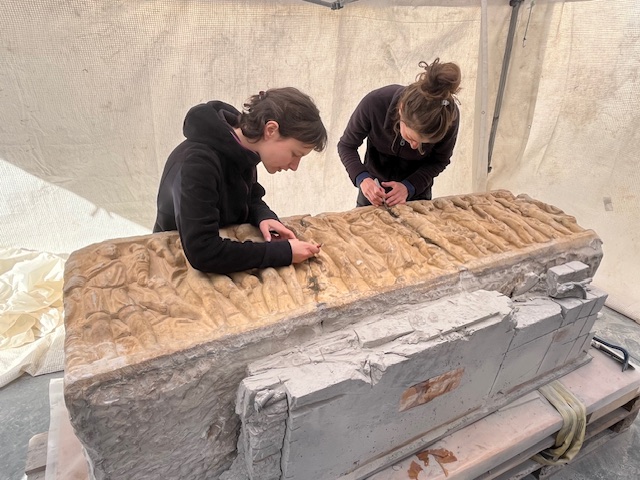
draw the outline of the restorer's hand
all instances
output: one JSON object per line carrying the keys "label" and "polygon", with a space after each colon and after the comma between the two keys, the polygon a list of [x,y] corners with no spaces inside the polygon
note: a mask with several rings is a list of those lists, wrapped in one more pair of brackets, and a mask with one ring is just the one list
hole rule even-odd
{"label": "restorer's hand", "polygon": [[382,182],[381,186],[392,189],[385,194],[385,198],[387,206],[392,206],[400,204],[405,204],[407,200],[409,193],[407,187],[403,183],[394,181],[387,182]]}
{"label": "restorer's hand", "polygon": [[302,241],[295,239],[289,240],[291,246],[293,257],[292,263],[298,263],[302,262],[315,255],[319,253],[321,245],[315,243],[311,243]]}
{"label": "restorer's hand", "polygon": [[374,179],[369,177],[360,182],[360,188],[363,194],[369,201],[372,205],[379,206],[383,205],[385,197],[385,191],[381,186],[377,185]]}
{"label": "restorer's hand", "polygon": [[269,242],[273,240],[292,239],[296,239],[295,234],[281,223],[274,219],[267,219],[260,222],[259,227],[265,241]]}

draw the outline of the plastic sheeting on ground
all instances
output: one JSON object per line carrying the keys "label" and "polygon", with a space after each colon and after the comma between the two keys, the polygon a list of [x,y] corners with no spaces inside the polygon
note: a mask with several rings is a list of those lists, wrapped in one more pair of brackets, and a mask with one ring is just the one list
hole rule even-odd
{"label": "plastic sheeting on ground", "polygon": [[0,248],[0,388],[26,372],[33,376],[62,370],[64,365],[64,328],[62,292],[65,258],[55,254],[12,248]]}

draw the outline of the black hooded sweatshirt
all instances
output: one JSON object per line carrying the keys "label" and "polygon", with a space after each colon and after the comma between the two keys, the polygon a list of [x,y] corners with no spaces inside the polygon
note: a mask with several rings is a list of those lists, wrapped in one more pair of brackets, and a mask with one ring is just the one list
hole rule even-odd
{"label": "black hooded sweatshirt", "polygon": [[[412,149],[393,128],[397,120],[398,101],[406,88],[400,85],[389,85],[372,91],[363,98],[353,113],[338,144],[338,153],[354,185],[359,187],[362,180],[368,177],[376,178],[382,181],[395,181],[405,183],[409,192],[409,200],[431,199],[431,190],[434,178],[438,175],[449,165],[457,137],[459,126],[459,114],[442,140],[434,144],[422,144],[424,153]],[[367,146],[363,164],[357,150],[367,138]]]}
{"label": "black hooded sweatshirt", "polygon": [[240,112],[232,106],[218,100],[191,107],[184,121],[183,132],[186,138],[169,156],[161,179],[157,201],[157,216],[153,232],[178,230],[186,257],[194,269],[209,273],[230,273],[249,269],[284,266],[292,264],[292,251],[288,241],[277,241],[261,243],[247,241],[243,242],[220,238],[219,229],[229,225],[249,223],[257,227],[263,219],[279,219],[262,199],[265,191],[257,181],[256,167],[260,160],[257,154],[246,149],[240,144],[233,130],[237,125]]}

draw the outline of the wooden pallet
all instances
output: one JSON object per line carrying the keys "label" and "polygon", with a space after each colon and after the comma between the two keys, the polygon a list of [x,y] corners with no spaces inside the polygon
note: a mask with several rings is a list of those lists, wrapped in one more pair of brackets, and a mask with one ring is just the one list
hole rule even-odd
{"label": "wooden pallet", "polygon": [[[371,476],[369,480],[473,480],[495,480],[520,479],[532,473],[543,479],[557,472],[562,466],[546,467],[529,459],[534,455],[554,445],[556,435],[563,423],[561,416],[539,392],[534,391],[482,419],[441,439],[425,449]],[[583,457],[627,429],[634,421],[640,409],[640,370],[621,371],[621,365],[598,350],[591,348],[592,361],[580,368],[560,378],[560,382],[582,401],[587,411],[587,429],[582,449],[573,461]]]}
{"label": "wooden pallet", "polygon": [[[638,415],[640,408],[640,396],[635,396],[632,400],[594,421],[589,421],[586,429],[584,442],[580,451],[569,464],[577,461],[589,454],[615,437],[628,430]],[[550,439],[530,451],[530,455],[522,455],[518,458],[504,464],[488,473],[483,477],[478,477],[478,480],[492,479],[497,480],[519,480],[530,474],[539,480],[547,479],[560,471],[565,465],[551,466],[543,466],[529,458],[535,454],[551,446],[554,440]],[[500,471],[504,472],[496,476]]]}
{"label": "wooden pallet", "polygon": [[28,480],[44,480],[46,467],[47,455],[48,432],[46,432],[37,434],[30,439],[28,447],[25,471]]}

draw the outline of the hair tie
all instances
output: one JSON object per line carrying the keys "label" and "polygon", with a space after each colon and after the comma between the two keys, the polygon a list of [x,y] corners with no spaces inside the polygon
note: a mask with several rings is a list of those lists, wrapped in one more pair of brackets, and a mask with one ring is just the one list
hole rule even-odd
{"label": "hair tie", "polygon": [[264,91],[260,91],[258,95],[260,100],[264,100],[264,99],[266,96],[266,92]]}
{"label": "hair tie", "polygon": [[444,99],[443,99],[441,103],[443,107],[444,106],[447,106],[451,103],[448,100]]}

